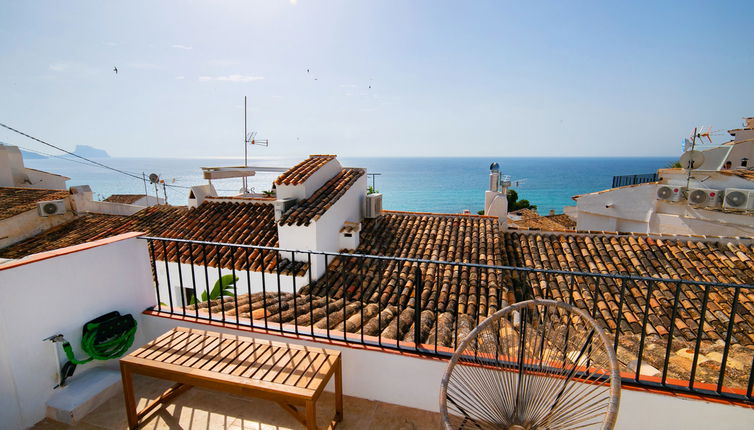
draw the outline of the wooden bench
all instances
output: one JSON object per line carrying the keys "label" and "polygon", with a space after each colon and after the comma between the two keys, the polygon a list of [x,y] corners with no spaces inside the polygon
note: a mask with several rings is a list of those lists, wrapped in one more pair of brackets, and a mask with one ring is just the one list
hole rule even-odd
{"label": "wooden bench", "polygon": [[[336,413],[328,428],[333,429],[343,418],[342,387],[342,368],[340,352],[321,348],[315,348],[179,327],[166,333],[120,360],[120,364],[129,428],[135,429],[143,417],[159,405],[170,400],[194,386],[236,394],[268,399],[276,402],[310,430],[316,430],[316,402],[331,376],[335,373],[335,393]],[[137,412],[132,380],[132,373],[141,374],[178,382],[142,410]]]}

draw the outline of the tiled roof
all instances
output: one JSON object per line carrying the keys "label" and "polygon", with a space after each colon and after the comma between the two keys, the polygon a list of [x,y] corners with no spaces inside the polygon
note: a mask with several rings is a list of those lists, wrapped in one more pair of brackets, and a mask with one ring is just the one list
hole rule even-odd
{"label": "tiled roof", "polygon": [[[365,220],[362,227],[360,245],[353,253],[494,265],[502,265],[500,234],[496,218],[458,215],[447,216],[399,214],[386,212],[382,217]],[[413,306],[416,296],[415,263],[369,259],[365,260],[354,257],[345,259],[338,257],[332,261],[325,276],[311,286],[311,291],[316,296],[329,295],[334,298],[342,298],[344,290],[350,299],[363,300],[368,303],[381,303],[381,307],[392,305],[404,308]],[[458,309],[461,313],[486,316],[501,308],[510,300],[501,271],[445,265],[421,264],[423,286],[421,294],[422,308],[437,309],[441,312]]]}
{"label": "tiled roof", "polygon": [[754,171],[745,169],[738,169],[736,170],[720,170],[720,173],[731,176],[737,176],[741,178],[746,179],[750,181],[754,181]]}
{"label": "tiled roof", "polygon": [[[338,298],[286,293],[269,292],[238,295],[236,302],[231,297],[186,307],[186,314],[217,317],[224,312],[226,319],[244,318],[260,322],[266,319],[269,324],[283,323],[307,333],[310,327],[323,331],[328,330],[360,334],[375,337],[380,336],[383,342],[398,339],[403,342],[415,342],[414,309],[352,300],[348,301]],[[463,340],[477,324],[471,316],[461,313],[456,319],[451,312],[436,313],[431,310],[424,310],[419,317],[420,324],[418,341],[431,350],[435,346],[447,351]],[[733,388],[746,389],[750,373],[746,365],[751,362],[751,348],[734,342],[728,350],[728,362],[731,367],[726,373],[725,385]],[[719,366],[711,365],[714,356],[721,357],[725,348],[722,342],[704,341],[699,344],[700,361],[696,369],[695,382],[711,384],[718,382]],[[694,342],[684,342],[675,335],[666,376],[670,379],[688,380],[691,361],[688,357],[694,350]],[[617,356],[623,372],[633,371],[628,365],[636,356],[641,336],[631,333],[621,335]],[[643,362],[661,369],[665,360],[666,344],[655,336],[646,336],[644,340]]]}
{"label": "tiled roof", "polygon": [[341,233],[351,233],[360,231],[360,223],[356,222],[345,221],[343,225],[340,230]]}
{"label": "tiled roof", "polygon": [[137,201],[148,196],[141,194],[112,194],[103,201],[115,203],[132,204]]}
{"label": "tiled roof", "polygon": [[357,168],[343,168],[340,172],[321,187],[310,197],[301,201],[283,215],[279,221],[280,225],[308,225],[313,221],[317,220],[344,195],[358,179],[365,174],[365,170]]}
{"label": "tiled roof", "polygon": [[[129,217],[101,215],[87,215],[7,248],[0,250],[0,258],[20,258],[31,254],[83,243],[132,231],[143,231],[148,235],[160,237],[276,247],[278,243],[277,230],[274,221],[274,210],[272,205],[259,203],[206,202],[195,209],[162,205],[147,208]],[[207,247],[206,261],[209,266],[217,266],[218,260],[222,267],[250,268],[255,271],[261,270],[274,271],[278,262],[278,253],[234,248],[232,253],[227,247]],[[181,261],[201,263],[205,261],[202,247],[183,244],[180,248]],[[170,261],[177,261],[176,244],[168,243],[163,251],[162,243],[156,242],[154,250],[157,259],[162,259],[166,252]],[[280,258],[280,271],[305,269],[305,265],[298,263],[292,265],[288,260]]]}
{"label": "tiled roof", "polygon": [[528,209],[524,209],[511,213],[521,218],[517,219],[508,216],[508,222],[509,226],[521,229],[557,231],[574,230],[576,226],[576,222],[567,215],[561,214],[542,216],[538,215],[537,212]]}
{"label": "tiled roof", "polygon": [[[730,242],[668,240],[634,236],[508,232],[504,234],[505,258],[510,266],[598,273],[616,273],[659,278],[741,284],[754,284],[754,245]],[[593,300],[594,278],[584,279],[528,272],[525,279],[514,280],[520,296],[548,297],[563,301],[570,301],[572,292],[575,304],[584,309],[597,309],[603,323],[612,331],[616,328],[622,284],[613,280],[605,279],[599,280],[600,294],[597,300]],[[705,289],[697,286],[683,285],[679,297],[679,312],[676,322],[676,335],[695,339]],[[672,283],[658,282],[653,284],[650,302],[654,317],[648,321],[648,332],[660,335],[668,334],[676,285]],[[623,292],[626,296],[621,318],[621,330],[639,334],[650,286],[645,282],[630,282]],[[732,296],[730,288],[716,288],[711,290],[705,322],[705,332],[712,340],[724,338],[727,321],[724,315],[730,314]],[[754,291],[742,290],[739,297],[737,330],[743,334],[738,341],[749,344],[754,343]],[[542,285],[548,285],[549,291],[543,290]]]}
{"label": "tiled roof", "polygon": [[330,161],[337,157],[334,155],[310,155],[310,157],[289,169],[276,179],[275,184],[280,185],[297,185],[303,183],[318,170]]}
{"label": "tiled roof", "polygon": [[154,206],[145,209],[131,216],[123,216],[92,214],[81,216],[67,223],[53,228],[33,237],[0,250],[0,257],[15,259],[24,257],[28,255],[80,244],[121,234],[134,231],[143,231],[160,236],[167,226],[187,211],[186,207],[160,206]]}
{"label": "tiled roof", "polygon": [[0,187],[0,220],[12,217],[27,211],[36,209],[36,203],[42,201],[62,199],[70,195],[67,191],[42,189],[7,187]]}
{"label": "tiled roof", "polygon": [[[274,247],[278,247],[278,237],[274,219],[274,206],[264,203],[257,203],[205,202],[197,208],[188,212],[160,234],[161,237]],[[221,267],[241,269],[248,268],[253,271],[275,271],[278,264],[282,273],[293,271],[300,274],[309,266],[302,263],[291,263],[288,259],[280,258],[276,252],[266,252],[255,249],[248,250],[243,248],[219,247],[206,247],[206,257],[202,246],[183,244],[177,249],[176,244],[167,244],[166,251],[170,261],[177,261],[176,255],[180,255],[182,262],[202,264],[206,261],[208,266],[216,266],[219,261]],[[162,246],[156,246],[157,259],[161,259],[163,254]]]}

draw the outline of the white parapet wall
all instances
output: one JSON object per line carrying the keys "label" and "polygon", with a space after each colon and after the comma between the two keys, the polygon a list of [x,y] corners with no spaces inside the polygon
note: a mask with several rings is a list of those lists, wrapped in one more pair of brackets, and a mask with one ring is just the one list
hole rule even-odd
{"label": "white parapet wall", "polygon": [[[0,373],[0,429],[5,430],[28,428],[45,417],[45,403],[53,393],[57,380],[56,345],[42,339],[61,333],[73,346],[78,357],[83,356],[80,346],[83,323],[114,310],[133,314],[139,325],[133,348],[143,345],[149,338],[141,327],[142,311],[155,304],[146,240],[136,239],[132,233],[105,240],[40,254],[0,264]],[[117,361],[96,361],[77,367],[76,375],[94,366],[117,366]]]}
{"label": "white parapet wall", "polygon": [[[184,322],[156,316],[145,316],[143,326],[146,335],[152,339],[179,325],[195,329],[215,331],[315,347],[324,347],[341,351],[343,363],[343,394],[357,397],[437,412],[439,408],[440,383],[447,365],[446,361],[403,354],[314,342],[297,339]],[[715,429],[750,430],[754,425],[754,408],[695,400],[669,395],[623,389],[618,420],[615,428],[619,430],[666,430],[670,429],[699,430]],[[332,380],[325,390],[334,391]]]}

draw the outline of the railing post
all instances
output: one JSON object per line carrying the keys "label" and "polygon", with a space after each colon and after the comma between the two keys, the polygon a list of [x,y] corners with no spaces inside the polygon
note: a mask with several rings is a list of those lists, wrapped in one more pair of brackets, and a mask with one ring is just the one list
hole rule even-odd
{"label": "railing post", "polygon": [[414,306],[415,310],[414,319],[414,339],[415,347],[418,351],[421,338],[421,301],[423,286],[422,272],[418,264],[417,264],[414,275],[415,291],[415,299]]}

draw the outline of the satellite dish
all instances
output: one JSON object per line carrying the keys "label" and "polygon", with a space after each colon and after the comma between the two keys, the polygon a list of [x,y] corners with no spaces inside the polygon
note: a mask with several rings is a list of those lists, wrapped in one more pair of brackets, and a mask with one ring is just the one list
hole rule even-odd
{"label": "satellite dish", "polygon": [[153,173],[152,172],[149,176],[150,183],[155,184],[155,183],[159,183],[159,177],[157,174]]}
{"label": "satellite dish", "polygon": [[684,152],[680,158],[680,163],[682,167],[687,170],[691,170],[699,168],[704,162],[705,158],[702,152],[694,150]]}

